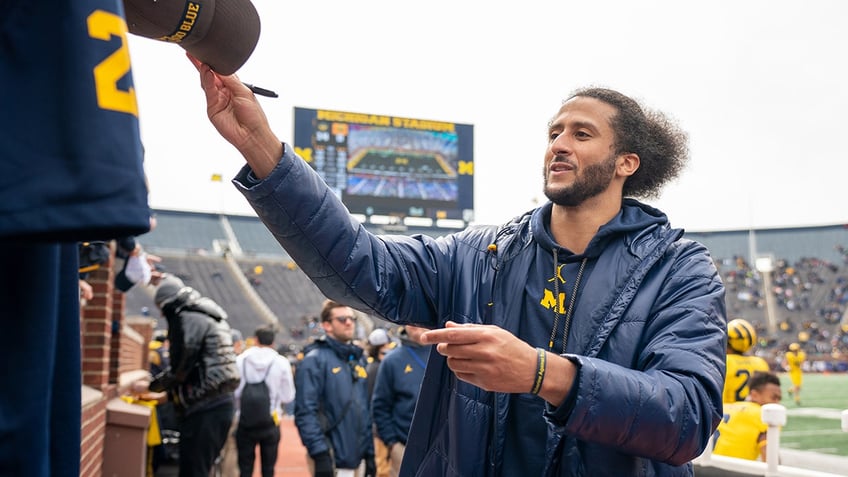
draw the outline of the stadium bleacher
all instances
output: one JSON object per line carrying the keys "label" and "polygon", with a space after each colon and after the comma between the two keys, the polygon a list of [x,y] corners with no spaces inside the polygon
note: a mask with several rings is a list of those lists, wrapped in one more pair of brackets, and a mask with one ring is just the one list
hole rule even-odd
{"label": "stadium bleacher", "polygon": [[282,259],[288,259],[288,256],[284,249],[280,246],[270,232],[256,217],[234,216],[227,216],[227,220],[230,224],[231,228],[237,237],[244,256],[257,257],[268,257]]}
{"label": "stadium bleacher", "polygon": [[320,326],[317,326],[317,317],[324,295],[291,260],[239,259],[238,262],[256,292],[284,325],[292,342],[302,343],[319,334]]}
{"label": "stadium bleacher", "polygon": [[[254,307],[251,301],[247,299],[244,287],[224,260],[220,257],[201,255],[195,256],[164,253],[159,255],[163,260],[165,271],[178,277],[187,285],[198,290],[202,294],[211,298],[227,311],[230,327],[238,329],[248,337],[258,327],[269,323],[262,318],[262,312]],[[155,317],[159,315],[152,298],[153,292],[151,288],[135,287],[127,295],[125,307],[128,316],[138,315]],[[164,328],[168,327],[160,317],[157,327]]]}
{"label": "stadium bleacher", "polygon": [[[845,316],[848,301],[848,228],[841,225],[748,231],[687,232],[686,236],[702,243],[709,248],[727,289],[726,303],[729,317],[742,317],[756,325],[760,338],[754,351],[765,358],[779,371],[781,354],[790,342],[802,341],[809,358],[810,371],[848,371],[848,328]],[[321,332],[317,317],[324,296],[297,266],[256,217],[157,210],[158,227],[138,239],[148,252],[162,257],[164,270],[181,277],[185,282],[221,304],[228,312],[231,325],[247,336],[258,326],[273,320],[279,325],[278,343],[294,354]],[[791,464],[800,466],[797,471],[781,465],[781,476],[820,475],[811,469],[831,470],[845,468],[845,458],[781,447],[781,461],[793,457]],[[125,303],[127,315],[159,316],[152,299],[153,287],[135,287],[127,293]],[[699,462],[696,466],[696,475],[762,475],[763,464],[746,467],[745,462],[731,462],[716,468],[718,456],[712,463]],[[774,320],[778,323],[777,331],[770,334],[764,276],[754,265],[756,258],[765,255],[772,257],[774,271],[770,276]],[[394,223],[385,225],[365,224],[374,233],[422,234],[440,236],[456,230],[408,226]],[[168,325],[159,317],[158,328],[164,328]]]}
{"label": "stadium bleacher", "polygon": [[[848,254],[844,248],[848,243],[848,226],[832,226],[708,232],[687,232],[686,236],[702,243],[709,248],[727,287],[728,316],[745,318],[757,326],[761,339],[757,351],[776,366],[781,352],[789,342],[802,341],[812,362],[819,358],[827,369],[838,370],[832,366],[848,367],[848,336],[842,326],[848,297]],[[267,309],[280,326],[284,341],[300,346],[318,333],[314,319],[324,297],[255,216],[239,216],[177,211],[156,210],[157,228],[139,239],[147,251],[162,256],[165,271],[176,274],[223,306],[230,314],[231,325],[248,334],[268,319]],[[772,290],[775,298],[773,312],[779,327],[774,335],[768,332],[768,319],[762,273],[757,271],[750,258],[752,251],[756,257],[767,255],[773,257]],[[128,314],[157,313],[152,303],[152,291],[136,287],[127,297]],[[390,228],[393,233],[443,235],[452,230],[406,226]],[[385,233],[389,227],[366,224],[368,228],[378,234]]]}
{"label": "stadium bleacher", "polygon": [[743,230],[737,230],[706,232],[686,232],[685,236],[706,245],[714,258],[731,258],[735,256],[748,256],[753,245],[755,255],[770,255],[777,259],[782,259],[790,263],[794,263],[804,258],[814,257],[834,264],[843,265],[845,258],[839,247],[848,245],[848,226],[841,224],[828,226]]}
{"label": "stadium bleacher", "polygon": [[147,249],[160,251],[165,250],[182,251],[190,253],[201,253],[212,250],[214,242],[218,240],[226,240],[226,235],[217,216],[213,214],[207,214],[164,210],[155,212],[157,226],[153,231],[143,236],[144,244]]}

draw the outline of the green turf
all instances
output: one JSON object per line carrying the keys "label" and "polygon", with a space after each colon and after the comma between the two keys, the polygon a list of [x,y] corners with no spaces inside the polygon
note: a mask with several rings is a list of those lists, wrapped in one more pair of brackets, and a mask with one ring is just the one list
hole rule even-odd
{"label": "green turf", "polygon": [[[805,373],[801,393],[801,407],[797,406],[788,391],[792,388],[791,382],[786,374],[781,375],[782,388],[784,397],[782,403],[790,412],[787,422],[781,433],[781,447],[802,450],[807,450],[848,457],[848,433],[842,431],[838,413],[848,408],[848,374],[819,374]],[[799,411],[806,408],[823,408],[835,410],[835,418],[827,418],[799,415],[793,415],[791,411],[798,409]]]}

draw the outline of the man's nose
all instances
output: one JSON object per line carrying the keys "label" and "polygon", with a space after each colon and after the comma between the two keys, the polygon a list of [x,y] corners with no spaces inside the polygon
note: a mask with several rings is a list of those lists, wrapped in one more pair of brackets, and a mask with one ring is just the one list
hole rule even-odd
{"label": "man's nose", "polygon": [[550,149],[554,156],[559,155],[567,155],[571,153],[572,149],[571,142],[566,134],[560,134],[551,142]]}

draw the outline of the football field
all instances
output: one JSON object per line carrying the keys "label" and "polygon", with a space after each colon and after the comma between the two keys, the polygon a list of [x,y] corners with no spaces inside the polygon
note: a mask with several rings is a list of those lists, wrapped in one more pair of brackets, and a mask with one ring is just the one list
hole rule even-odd
{"label": "football field", "polygon": [[840,413],[848,408],[848,374],[836,374],[804,373],[801,394],[801,406],[797,406],[789,392],[792,388],[788,375],[784,373],[780,375],[783,394],[782,404],[787,408],[787,423],[781,432],[781,448],[810,451],[848,457],[848,433],[841,430]]}

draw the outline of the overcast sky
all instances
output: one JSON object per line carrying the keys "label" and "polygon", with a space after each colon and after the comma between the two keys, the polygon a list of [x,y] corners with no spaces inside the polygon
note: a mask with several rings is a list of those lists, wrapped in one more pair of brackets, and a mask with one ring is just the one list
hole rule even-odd
{"label": "overcast sky", "polygon": [[[281,98],[260,100],[280,138],[293,139],[293,107],[339,110],[471,124],[475,127],[475,206],[477,222],[498,224],[526,210],[542,197],[542,165],[547,123],[571,91],[587,84],[614,88],[674,117],[690,137],[691,162],[682,176],[651,203],[668,213],[673,225],[694,231],[848,223],[844,196],[848,158],[845,149],[848,103],[848,1],[838,0],[633,1],[629,0],[490,2],[434,0],[423,2],[326,0],[301,2],[254,0],[263,25],[257,49],[238,73],[242,80],[277,91]],[[153,208],[254,214],[229,181],[244,162],[235,149],[219,137],[205,116],[205,103],[196,72],[176,45],[130,35],[130,48]],[[212,174],[223,174],[225,182],[211,182]]]}

